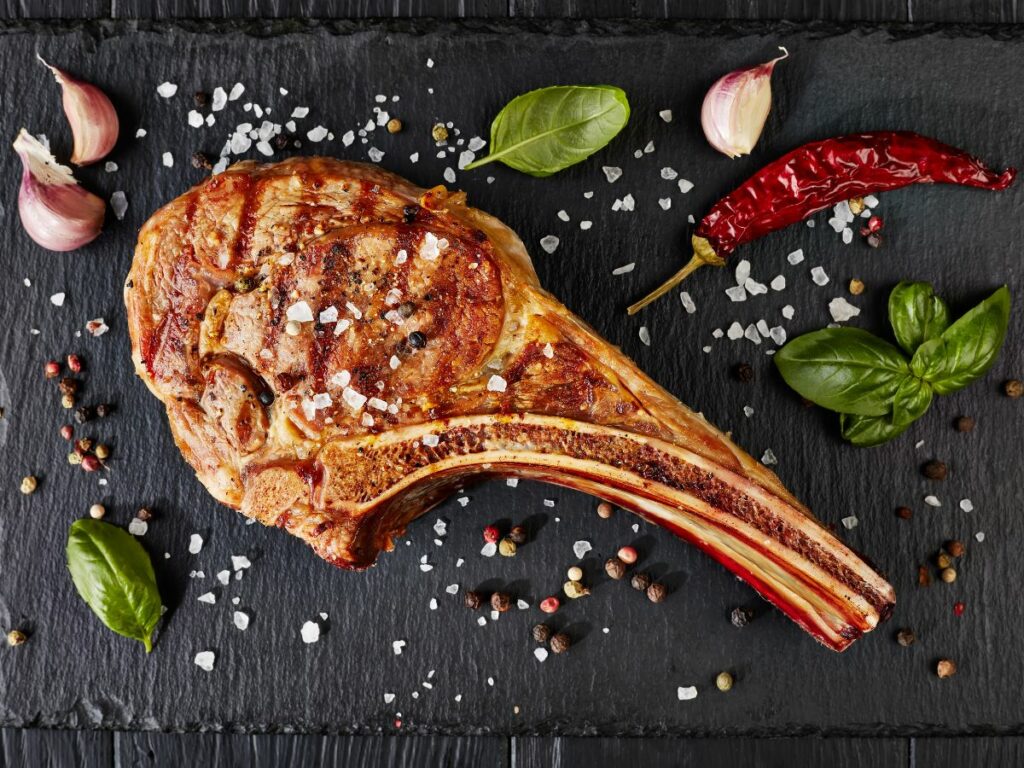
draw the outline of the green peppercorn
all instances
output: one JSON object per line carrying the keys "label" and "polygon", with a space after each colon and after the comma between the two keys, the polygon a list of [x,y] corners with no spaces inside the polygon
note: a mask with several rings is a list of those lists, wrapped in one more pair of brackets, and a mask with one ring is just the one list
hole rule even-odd
{"label": "green peppercorn", "polygon": [[431,134],[434,141],[440,143],[447,141],[449,134],[447,127],[441,123],[437,123],[432,128]]}
{"label": "green peppercorn", "polygon": [[516,555],[517,547],[514,541],[508,537],[504,537],[499,541],[498,548],[499,554],[505,557],[512,557]]}
{"label": "green peppercorn", "polygon": [[12,647],[16,647],[21,645],[27,641],[27,635],[20,630],[14,629],[8,632],[7,637],[8,644]]}
{"label": "green peppercorn", "polygon": [[514,544],[521,545],[525,543],[527,539],[527,534],[525,529],[523,526],[517,525],[518,526],[513,526],[509,532],[508,537]]}
{"label": "green peppercorn", "polygon": [[733,687],[734,677],[727,671],[721,671],[716,678],[716,686],[720,692],[728,692]]}

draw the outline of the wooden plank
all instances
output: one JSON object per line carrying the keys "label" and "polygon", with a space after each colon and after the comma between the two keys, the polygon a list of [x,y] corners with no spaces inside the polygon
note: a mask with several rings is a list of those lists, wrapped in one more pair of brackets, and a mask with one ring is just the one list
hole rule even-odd
{"label": "wooden plank", "polygon": [[387,766],[391,768],[417,768],[425,766],[508,768],[508,742],[504,737],[381,736],[279,735],[195,734],[177,734],[142,732],[121,732],[114,734],[114,767],[119,768],[178,768],[189,765],[217,768],[232,766],[249,766],[256,768],[291,765],[302,766]]}
{"label": "wooden plank", "polygon": [[708,768],[740,766],[827,766],[831,768],[904,768],[908,763],[909,743],[907,739],[884,738],[874,739],[841,738],[827,739],[814,737],[765,739],[581,738],[516,738],[512,741],[512,768],[591,768],[596,765],[635,765],[647,768]]}
{"label": "wooden plank", "polygon": [[116,18],[351,18],[398,18],[421,17],[455,18],[503,17],[508,15],[508,0],[348,0],[342,3],[330,0],[112,0],[111,14]]}
{"label": "wooden plank", "polygon": [[24,766],[34,768],[63,768],[67,766],[78,766],[82,768],[107,768],[113,764],[113,736],[111,732],[0,728],[0,768],[20,768]]}
{"label": "wooden plank", "polygon": [[914,738],[910,768],[962,768],[966,766],[1017,766],[1024,765],[1024,737],[962,737],[958,738]]}

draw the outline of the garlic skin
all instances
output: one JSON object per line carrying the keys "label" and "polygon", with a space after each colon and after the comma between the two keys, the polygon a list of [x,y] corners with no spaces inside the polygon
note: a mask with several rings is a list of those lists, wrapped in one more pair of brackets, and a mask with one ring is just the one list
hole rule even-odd
{"label": "garlic skin", "polygon": [[73,78],[69,74],[45,61],[37,54],[39,61],[49,68],[63,92],[63,107],[73,134],[74,146],[71,162],[77,165],[88,165],[105,157],[115,145],[119,132],[119,121],[116,111],[106,94],[96,86]]}
{"label": "garlic skin", "polygon": [[701,113],[701,121],[706,138],[714,148],[731,158],[749,154],[759,139],[771,107],[771,75],[776,64],[789,56],[788,50],[780,46],[783,55],[750,69],[734,71],[722,77],[711,86],[703,102]]}
{"label": "garlic skin", "polygon": [[23,128],[12,145],[22,160],[23,170],[18,200],[19,215],[26,231],[35,242],[48,250],[61,252],[74,250],[92,241],[100,234],[105,214],[105,204],[103,200],[79,186],[70,169],[58,163],[49,151]]}

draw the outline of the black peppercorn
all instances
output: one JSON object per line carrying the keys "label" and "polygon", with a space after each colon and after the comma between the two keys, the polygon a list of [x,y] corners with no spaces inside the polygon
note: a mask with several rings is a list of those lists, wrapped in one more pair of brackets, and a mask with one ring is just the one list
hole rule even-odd
{"label": "black peppercorn", "polygon": [[736,607],[731,612],[730,617],[730,621],[733,626],[737,628],[743,628],[753,619],[753,612],[747,609],[740,607]]}
{"label": "black peppercorn", "polygon": [[283,150],[287,148],[290,140],[290,138],[286,135],[282,133],[274,136],[274,147],[279,150]]}
{"label": "black peppercorn", "polygon": [[495,592],[491,595],[490,604],[492,609],[499,612],[505,612],[509,610],[511,606],[511,597],[507,593]]}
{"label": "black peppercorn", "polygon": [[550,647],[552,652],[558,654],[565,652],[571,645],[571,639],[565,632],[559,632],[552,637],[550,641]]}
{"label": "black peppercorn", "polygon": [[527,535],[525,527],[516,525],[518,526],[513,526],[509,532],[508,537],[514,544],[519,545],[524,544],[527,539]]}
{"label": "black peppercorn", "polygon": [[532,635],[535,641],[540,644],[546,643],[550,638],[552,633],[550,628],[546,625],[542,623],[538,623],[532,629]]}
{"label": "black peppercorn", "polygon": [[471,610],[478,610],[483,603],[481,593],[471,590],[464,593],[464,605]]}
{"label": "black peppercorn", "polygon": [[153,513],[147,508],[144,507],[139,509],[136,513],[135,517],[142,521],[149,521],[153,517]]}
{"label": "black peppercorn", "polygon": [[89,421],[93,418],[93,412],[91,408],[87,406],[81,406],[74,411],[74,419],[76,423],[83,424]]}
{"label": "black peppercorn", "polygon": [[398,310],[399,314],[404,318],[409,318],[414,312],[416,308],[412,302],[404,302],[398,306]]}
{"label": "black peppercorn", "polygon": [[409,345],[415,349],[420,349],[426,346],[427,340],[425,335],[419,331],[414,331],[409,334],[407,338]]}
{"label": "black peppercorn", "polygon": [[274,394],[271,390],[267,389],[262,389],[258,395],[259,402],[264,406],[270,406],[274,401]]}
{"label": "black peppercorn", "polygon": [[973,418],[966,416],[959,416],[955,422],[955,429],[959,432],[965,433],[973,431],[975,425],[975,421]]}
{"label": "black peppercorn", "polygon": [[78,392],[79,386],[79,381],[70,377],[65,377],[60,380],[58,387],[62,395],[74,395]]}
{"label": "black peppercorn", "polygon": [[664,601],[668,595],[668,591],[664,584],[657,582],[650,584],[646,591],[646,594],[649,600],[654,603],[660,603]]}
{"label": "black peppercorn", "polygon": [[963,556],[965,552],[965,548],[962,542],[958,540],[951,540],[946,543],[944,548],[949,555],[955,558],[958,558]]}
{"label": "black peppercorn", "polygon": [[916,640],[916,636],[912,630],[908,628],[901,628],[896,635],[897,642],[903,647],[908,647],[914,644]]}
{"label": "black peppercorn", "polygon": [[101,403],[96,406],[95,411],[96,416],[100,418],[106,418],[112,413],[113,407],[112,405],[105,403]]}
{"label": "black peppercorn", "polygon": [[403,208],[403,219],[405,223],[410,223],[414,222],[419,211],[419,206],[413,205],[408,205]]}
{"label": "black peppercorn", "polygon": [[191,157],[191,164],[194,169],[204,169],[208,170],[213,168],[213,164],[211,157],[206,152],[195,152]]}
{"label": "black peppercorn", "polygon": [[896,509],[896,515],[900,518],[906,520],[910,519],[913,514],[911,509],[905,506],[901,506]]}
{"label": "black peppercorn", "polygon": [[648,574],[641,572],[633,573],[631,580],[631,586],[638,591],[646,591],[651,584],[651,578]]}
{"label": "black peppercorn", "polygon": [[948,472],[946,464],[937,460],[932,460],[922,466],[922,474],[928,479],[940,481],[946,479]]}
{"label": "black peppercorn", "polygon": [[209,94],[203,91],[196,91],[193,96],[195,105],[198,108],[203,108],[207,106],[209,102]]}
{"label": "black peppercorn", "polygon": [[751,383],[754,379],[754,370],[748,363],[740,363],[735,366],[733,372],[736,379],[743,383]]}
{"label": "black peppercorn", "polygon": [[605,564],[605,570],[607,575],[614,580],[621,580],[625,575],[627,568],[624,562],[617,557],[612,557],[607,560]]}

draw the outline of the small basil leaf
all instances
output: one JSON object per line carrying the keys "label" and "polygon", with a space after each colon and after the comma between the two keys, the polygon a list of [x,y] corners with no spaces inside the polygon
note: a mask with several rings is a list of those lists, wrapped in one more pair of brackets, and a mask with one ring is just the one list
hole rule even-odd
{"label": "small basil leaf", "polygon": [[908,371],[907,362],[898,349],[868,332],[854,328],[832,328],[809,333],[792,340],[773,357],[786,383],[802,396],[823,407],[842,413],[866,416],[881,416],[890,412],[893,397]]}
{"label": "small basil leaf", "polygon": [[134,537],[120,528],[97,520],[87,518],[76,520],[70,527],[66,551],[68,568],[78,593],[102,622],[112,631],[143,643],[148,654],[152,648],[152,635],[161,613],[161,601],[151,561],[147,553]]}
{"label": "small basil leaf", "polygon": [[469,170],[497,160],[517,170],[538,177],[546,177],[585,159],[608,144],[626,124],[630,115],[630,107],[624,91],[614,86],[554,86],[525,93],[513,99],[500,111],[492,123],[490,154],[464,167]]}
{"label": "small basil leaf", "polygon": [[895,395],[893,402],[891,420],[894,426],[900,426],[905,427],[922,416],[928,410],[933,398],[933,388],[926,382],[913,376],[908,376],[902,382]]}
{"label": "small basil leaf", "polygon": [[940,335],[949,326],[949,315],[947,306],[941,298],[935,295],[930,284],[921,282],[901,282],[894,288],[889,297],[888,308],[889,317],[897,342],[911,356],[922,343]]}
{"label": "small basil leaf", "polygon": [[910,423],[899,426],[894,425],[888,415],[878,416],[860,416],[845,414],[840,414],[840,424],[842,436],[852,444],[859,447],[870,447],[884,443],[903,433]]}
{"label": "small basil leaf", "polygon": [[1009,319],[1010,297],[1008,289],[1003,286],[948,327],[941,335],[922,344],[913,355],[911,369],[914,375],[929,382],[937,394],[945,395],[963,388],[983,376],[994,363],[1005,339]]}

